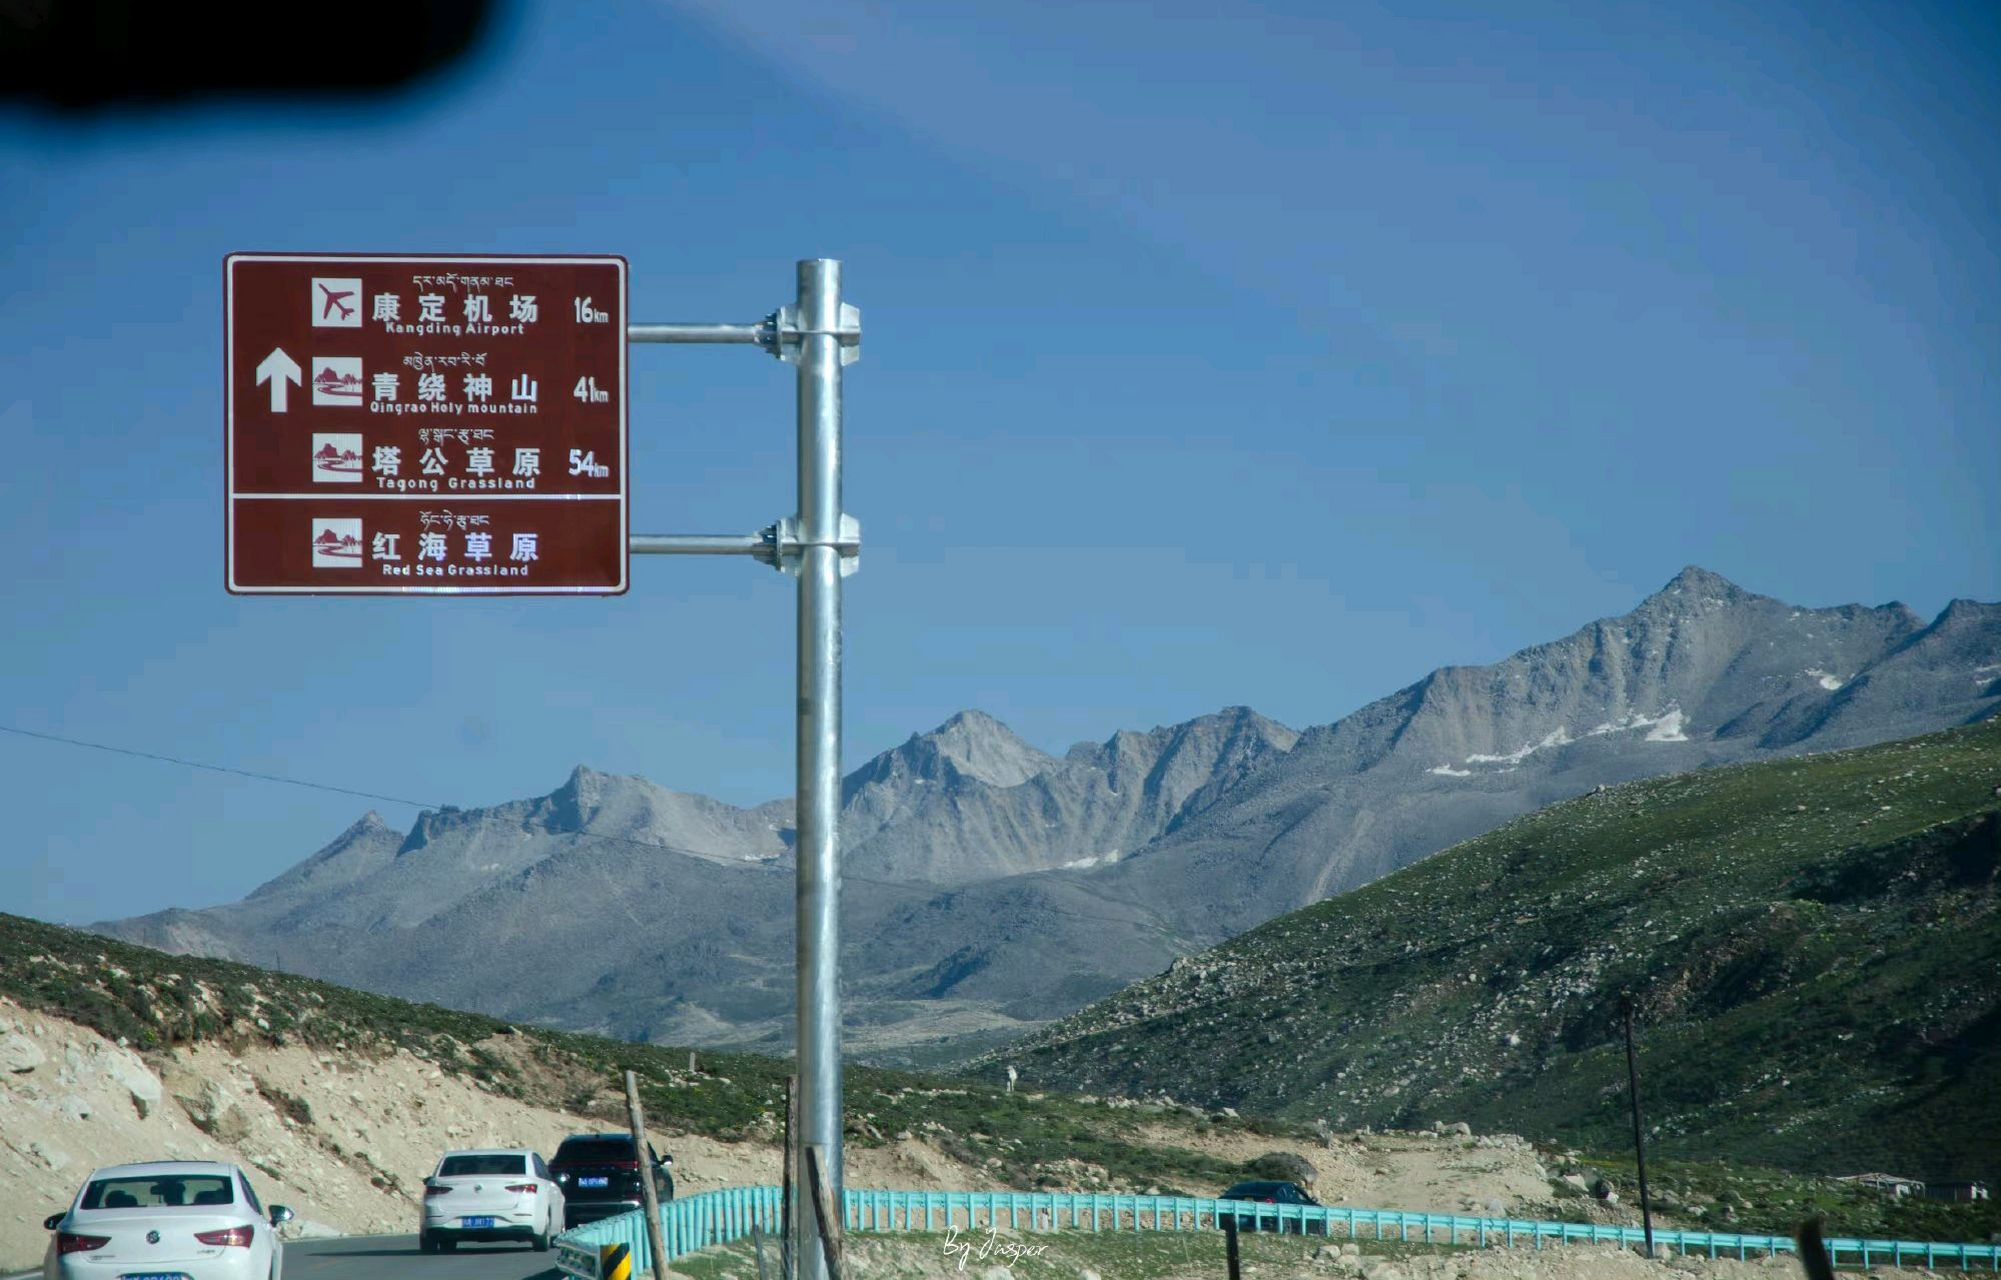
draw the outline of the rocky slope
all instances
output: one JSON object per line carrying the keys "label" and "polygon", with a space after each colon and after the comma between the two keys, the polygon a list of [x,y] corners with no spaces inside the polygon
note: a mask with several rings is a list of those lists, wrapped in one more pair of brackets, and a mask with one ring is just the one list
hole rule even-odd
{"label": "rocky slope", "polygon": [[1290,749],[1298,734],[1246,708],[1238,707],[1172,727],[1116,734],[1104,743],[1079,744],[1060,760],[1036,752],[997,721],[978,712],[962,712],[932,734],[918,735],[849,777],[844,787],[844,866],[856,876],[943,884],[1053,868],[1074,869],[1110,864],[1199,814],[1251,774]]}
{"label": "rocky slope", "polygon": [[[1605,784],[1889,739],[1983,719],[2001,709],[2001,607],[1958,600],[1929,625],[1901,605],[1800,610],[1691,567],[1630,612],[1482,668],[1448,668],[1339,720],[1298,734],[1243,707],[1046,755],[982,713],[968,711],[872,760],[844,780],[844,969],[852,1046],[888,1061],[919,1062],[1030,1029],[1280,913],[1350,890],[1513,818]],[[485,809],[427,813],[401,835],[373,815],[239,904],[100,924],[102,932],[184,952],[230,956],[383,991],[620,1036],[784,1048],[790,1039],[792,935],[790,802],[743,809],[580,767],[551,795]]]}
{"label": "rocky slope", "polygon": [[1654,1155],[1732,1159],[1835,1174],[1888,1168],[1924,1178],[2001,1176],[1989,1135],[2001,1120],[2001,721],[1899,743],[1612,787],[1520,820],[1349,894],[1269,923],[988,1058],[989,1079],[1007,1062],[1048,1086],[1176,1097],[1341,1124],[1407,1125],[1441,1116],[1616,1149],[1628,1120],[1619,1008],[1622,992],[1634,994]]}

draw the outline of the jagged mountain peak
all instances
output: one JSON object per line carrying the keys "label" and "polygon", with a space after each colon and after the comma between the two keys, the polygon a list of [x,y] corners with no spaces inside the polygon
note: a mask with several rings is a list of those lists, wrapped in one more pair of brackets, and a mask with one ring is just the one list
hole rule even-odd
{"label": "jagged mountain peak", "polygon": [[312,856],[254,890],[248,898],[275,898],[303,890],[324,891],[365,878],[392,860],[404,837],[372,808]]}
{"label": "jagged mountain peak", "polygon": [[1100,742],[1086,741],[1072,745],[1065,757],[1072,761],[1104,761],[1137,752],[1151,753],[1196,739],[1226,739],[1246,735],[1261,739],[1280,751],[1289,750],[1300,736],[1298,732],[1246,706],[1237,704],[1172,725],[1156,726],[1149,730],[1122,729]]}
{"label": "jagged mountain peak", "polygon": [[1933,626],[1941,628],[1980,624],[2001,615],[2001,604],[1983,602],[1968,598],[1953,598],[1934,621]]}
{"label": "jagged mountain peak", "polygon": [[1675,617],[1718,613],[1748,604],[1766,602],[1768,598],[1750,592],[1719,574],[1696,565],[1688,565],[1660,588],[1643,599],[1625,618],[1637,621],[1658,618],[1664,615]]}
{"label": "jagged mountain peak", "polygon": [[1016,786],[1046,770],[1054,759],[1024,741],[1000,720],[976,708],[959,711],[929,733],[913,735],[898,751],[920,776],[937,777],[948,771],[998,787]]}
{"label": "jagged mountain peak", "polygon": [[1698,565],[1690,564],[1678,572],[1657,594],[1668,594],[1678,592],[1705,592],[1714,594],[1743,596],[1751,594],[1723,576]]}
{"label": "jagged mountain peak", "polygon": [[580,762],[572,770],[561,785],[549,794],[549,801],[560,804],[564,802],[588,804],[610,786],[622,781],[641,783],[641,779],[626,779],[594,769]]}

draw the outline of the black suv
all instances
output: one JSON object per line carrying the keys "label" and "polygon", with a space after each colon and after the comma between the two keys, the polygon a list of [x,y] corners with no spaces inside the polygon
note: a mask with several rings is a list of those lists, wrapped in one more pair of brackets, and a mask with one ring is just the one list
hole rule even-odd
{"label": "black suv", "polygon": [[[641,1163],[633,1137],[628,1133],[576,1134],[564,1140],[547,1165],[566,1197],[565,1228],[644,1208]],[[658,1199],[664,1203],[673,1199],[673,1179],[668,1171],[672,1156],[661,1157],[648,1142],[646,1156]]]}
{"label": "black suv", "polygon": [[1329,1228],[1325,1222],[1280,1222],[1274,1210],[1264,1209],[1262,1205],[1294,1205],[1318,1208],[1319,1202],[1299,1184],[1287,1181],[1247,1181],[1232,1186],[1218,1198],[1223,1200],[1256,1202],[1235,1216],[1238,1231],[1269,1230],[1302,1234],[1328,1234]]}

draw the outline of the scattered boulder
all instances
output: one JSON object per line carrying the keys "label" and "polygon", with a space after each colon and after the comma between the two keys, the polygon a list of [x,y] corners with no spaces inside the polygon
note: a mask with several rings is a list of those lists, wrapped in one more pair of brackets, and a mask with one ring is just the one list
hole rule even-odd
{"label": "scattered boulder", "polygon": [[60,1172],[70,1166],[70,1159],[67,1153],[57,1148],[46,1146],[38,1141],[31,1141],[28,1146],[28,1154],[52,1172]]}
{"label": "scattered boulder", "polygon": [[295,1218],[278,1229],[280,1237],[286,1240],[317,1239],[334,1238],[345,1234],[326,1224],[303,1218]]}
{"label": "scattered boulder", "polygon": [[0,1072],[11,1074],[27,1074],[35,1070],[46,1062],[46,1056],[42,1049],[22,1031],[10,1027],[0,1033]]}
{"label": "scattered boulder", "polygon": [[128,1093],[140,1118],[147,1118],[163,1098],[163,1090],[161,1082],[139,1057],[129,1051],[121,1051],[107,1057],[104,1068],[105,1074]]}
{"label": "scattered boulder", "polygon": [[228,1144],[240,1141],[249,1135],[249,1121],[232,1094],[218,1082],[206,1078],[176,1063],[167,1070],[166,1088],[197,1129],[215,1140]]}

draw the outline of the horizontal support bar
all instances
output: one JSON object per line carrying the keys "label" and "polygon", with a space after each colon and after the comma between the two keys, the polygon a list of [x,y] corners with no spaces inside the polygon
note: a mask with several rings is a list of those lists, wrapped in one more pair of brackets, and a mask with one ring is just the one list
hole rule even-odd
{"label": "horizontal support bar", "polygon": [[735,324],[628,324],[627,340],[634,343],[731,344],[764,345],[769,342],[772,329],[768,323],[743,325]]}
{"label": "horizontal support bar", "polygon": [[796,574],[803,553],[809,546],[831,546],[840,558],[842,577],[853,573],[858,566],[861,543],[861,528],[852,516],[841,515],[837,537],[827,541],[813,541],[800,538],[797,517],[789,517],[750,535],[629,535],[628,554],[703,555],[747,555],[776,568]]}
{"label": "horizontal support bar", "polygon": [[630,535],[629,550],[632,554],[733,555],[765,556],[769,554],[770,540],[763,534],[742,535]]}

